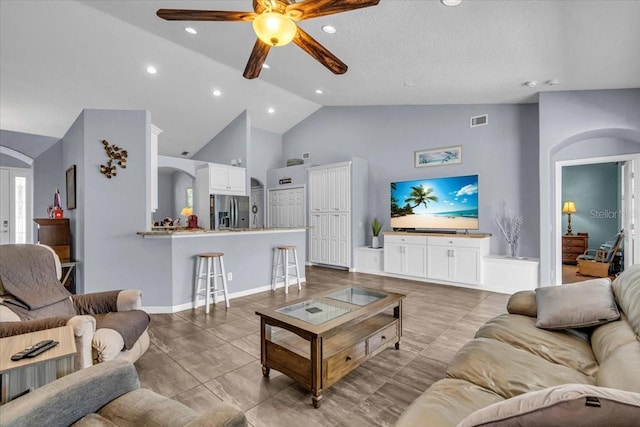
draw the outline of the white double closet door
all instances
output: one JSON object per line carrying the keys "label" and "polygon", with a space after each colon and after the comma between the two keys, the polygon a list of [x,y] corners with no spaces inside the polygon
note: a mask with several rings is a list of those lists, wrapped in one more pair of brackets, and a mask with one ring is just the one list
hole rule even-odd
{"label": "white double closet door", "polygon": [[30,169],[0,167],[0,244],[23,243],[31,243],[32,224],[32,173]]}

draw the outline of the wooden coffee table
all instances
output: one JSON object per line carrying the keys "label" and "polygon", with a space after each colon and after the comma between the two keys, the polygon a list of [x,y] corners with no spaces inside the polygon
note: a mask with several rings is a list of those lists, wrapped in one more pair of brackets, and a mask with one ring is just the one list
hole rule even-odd
{"label": "wooden coffee table", "polygon": [[[28,391],[42,386],[74,371],[74,362],[76,351],[75,340],[71,325],[8,337],[0,339],[0,404],[4,404]],[[49,339],[59,341],[58,345],[32,358],[27,358],[17,361],[12,361],[10,356],[41,341]]]}
{"label": "wooden coffee table", "polygon": [[402,333],[402,300],[406,297],[400,294],[358,287],[342,287],[289,303],[279,308],[255,311],[261,318],[261,359],[263,375],[268,377],[271,367],[285,374],[313,393],[312,402],[314,407],[319,407],[323,391],[346,375],[365,361],[393,343],[398,350]]}

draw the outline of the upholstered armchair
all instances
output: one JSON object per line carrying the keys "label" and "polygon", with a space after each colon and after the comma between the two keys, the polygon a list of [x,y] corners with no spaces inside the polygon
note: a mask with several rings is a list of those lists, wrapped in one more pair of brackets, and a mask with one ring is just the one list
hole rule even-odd
{"label": "upholstered armchair", "polygon": [[77,352],[75,359],[76,370],[109,360],[122,359],[133,363],[149,348],[149,339],[147,331],[149,315],[141,310],[141,290],[120,290],[80,295],[71,295],[60,282],[61,272],[60,260],[52,249],[45,245],[13,244],[0,246],[0,337],[4,337],[67,325],[73,328]]}
{"label": "upholstered armchair", "polygon": [[600,249],[588,249],[581,255],[577,256],[578,270],[578,274],[599,277],[608,277],[616,254],[620,249],[625,233],[622,229],[615,237],[612,245],[608,250]]}

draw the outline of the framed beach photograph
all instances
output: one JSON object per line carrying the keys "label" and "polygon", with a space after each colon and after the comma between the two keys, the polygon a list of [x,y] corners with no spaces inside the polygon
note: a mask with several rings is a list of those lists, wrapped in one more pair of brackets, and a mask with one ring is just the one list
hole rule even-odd
{"label": "framed beach photograph", "polygon": [[415,167],[427,167],[434,166],[458,164],[462,163],[462,147],[461,145],[455,146],[432,149],[415,151]]}
{"label": "framed beach photograph", "polygon": [[66,170],[66,192],[67,206],[67,210],[71,210],[76,209],[76,165],[73,165]]}

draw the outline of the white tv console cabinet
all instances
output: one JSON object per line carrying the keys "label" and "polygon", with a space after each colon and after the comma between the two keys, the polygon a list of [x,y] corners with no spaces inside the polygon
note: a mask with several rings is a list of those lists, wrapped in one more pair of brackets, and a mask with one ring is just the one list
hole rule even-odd
{"label": "white tv console cabinet", "polygon": [[384,269],[385,273],[404,275],[441,281],[478,285],[482,283],[482,258],[489,255],[490,245],[490,235],[486,234],[453,235],[439,234],[411,233],[386,232],[384,236]]}
{"label": "white tv console cabinet", "polygon": [[414,280],[474,288],[506,293],[510,293],[526,289],[534,289],[538,286],[539,274],[539,260],[535,258],[511,258],[502,256],[490,255],[490,234],[447,234],[396,232],[384,232],[384,248],[376,249],[364,247],[356,248],[355,271]]}

